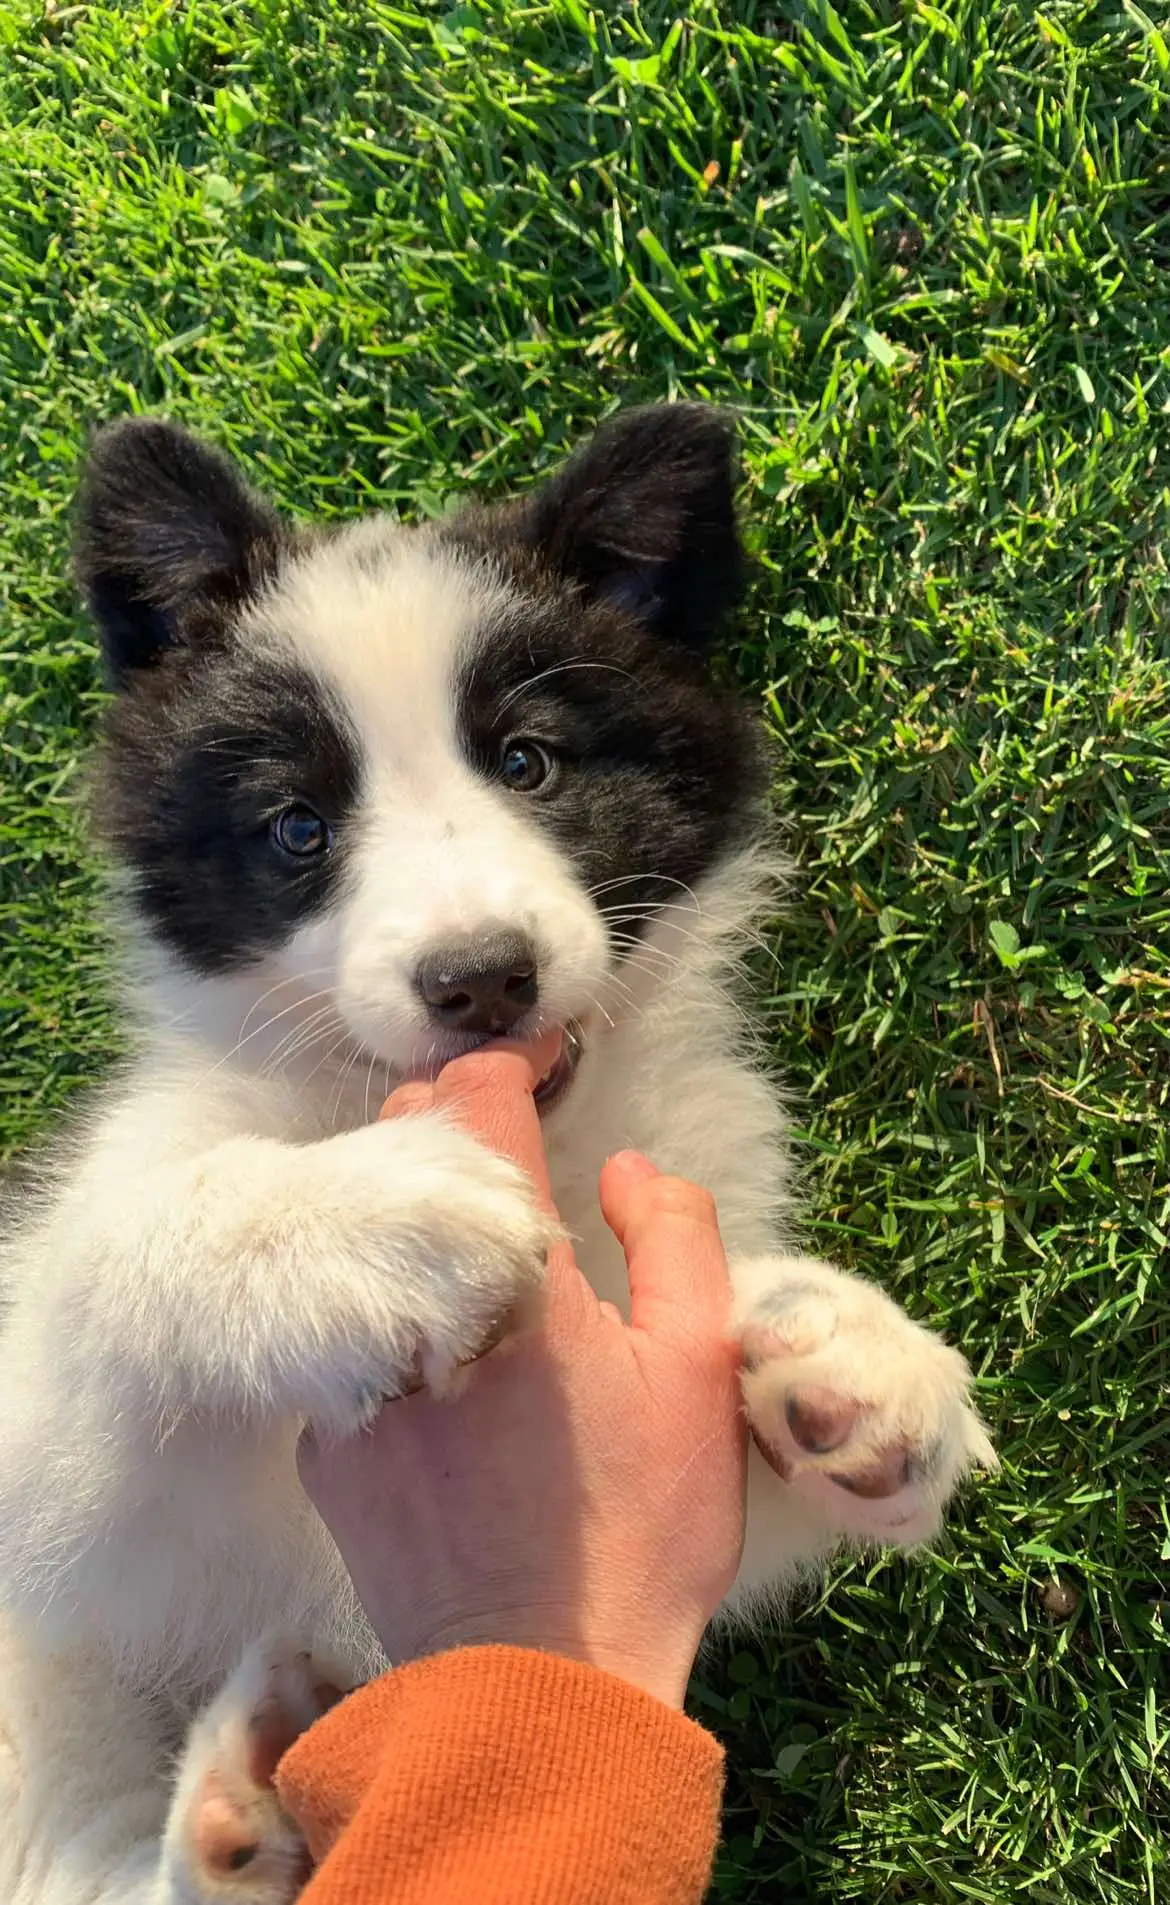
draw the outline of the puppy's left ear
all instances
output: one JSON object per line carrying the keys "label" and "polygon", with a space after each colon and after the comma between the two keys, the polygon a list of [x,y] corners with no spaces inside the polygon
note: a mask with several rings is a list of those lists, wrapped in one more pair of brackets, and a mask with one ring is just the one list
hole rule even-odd
{"label": "puppy's left ear", "polygon": [[522,538],[552,569],[596,598],[611,601],[662,636],[699,651],[708,648],[743,589],[744,561],[735,512],[734,426],[727,414],[703,404],[651,405],[614,417],[519,509]]}

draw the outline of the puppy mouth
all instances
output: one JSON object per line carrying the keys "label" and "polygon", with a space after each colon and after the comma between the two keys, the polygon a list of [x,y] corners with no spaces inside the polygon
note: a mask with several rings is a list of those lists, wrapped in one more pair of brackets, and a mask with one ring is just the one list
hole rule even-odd
{"label": "puppy mouth", "polygon": [[533,1095],[535,1104],[541,1116],[547,1116],[564,1098],[570,1089],[584,1052],[584,1033],[579,1021],[569,1019],[564,1026],[557,1055],[538,1080]]}
{"label": "puppy mouth", "polygon": [[406,1078],[434,1079],[446,1065],[473,1052],[503,1047],[525,1052],[534,1067],[539,1063],[544,1065],[533,1091],[533,1099],[541,1118],[548,1116],[564,1099],[571,1088],[585,1050],[586,1036],[581,1022],[573,1017],[559,1027],[555,1026],[526,1037],[465,1039],[457,1050],[443,1053],[429,1052],[426,1062],[406,1071]]}

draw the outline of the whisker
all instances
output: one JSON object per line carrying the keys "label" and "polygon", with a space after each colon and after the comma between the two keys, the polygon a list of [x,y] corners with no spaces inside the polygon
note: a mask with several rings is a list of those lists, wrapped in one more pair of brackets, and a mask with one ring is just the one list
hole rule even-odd
{"label": "whisker", "polygon": [[302,1025],[295,1028],[281,1040],[260,1068],[262,1075],[271,1076],[282,1067],[288,1066],[302,1051],[309,1050],[325,1036],[328,1029],[341,1023],[331,1003],[318,1010]]}
{"label": "whisker", "polygon": [[265,1001],[275,992],[291,984],[303,984],[306,980],[329,976],[330,968],[324,966],[310,969],[302,973],[285,975],[274,982],[253,1002],[240,1025],[239,1036],[243,1036],[251,1019]]}
{"label": "whisker", "polygon": [[[674,954],[629,935],[615,937],[615,944],[628,946],[629,951],[625,961],[626,968],[643,972],[648,979],[656,983],[661,982],[664,972],[683,971],[725,1009],[730,1009],[754,1039],[760,1036],[760,1028],[751,1011],[714,977],[688,966],[685,960]],[[645,1017],[650,1001],[635,1001],[631,994],[630,1005],[638,1016]],[[647,955],[659,958],[664,964],[654,970],[643,963]],[[617,974],[610,974],[610,983],[617,983]]]}
{"label": "whisker", "polygon": [[363,1053],[364,1048],[359,1043],[355,1043],[351,1052],[341,1068],[335,1089],[327,1114],[328,1122],[333,1123],[340,1115],[343,1095],[347,1080]]}
{"label": "whisker", "polygon": [[[590,994],[590,1002],[593,1006],[604,1019],[608,1027],[612,1031],[616,1030],[616,1022],[613,1016],[597,994]],[[631,996],[628,1002],[632,1011],[639,1009]]]}
{"label": "whisker", "polygon": [[269,1030],[283,1018],[311,1004],[314,1000],[330,996],[325,989],[320,989],[305,999],[297,1001],[270,1016],[245,1037],[237,1037],[235,1043],[214,1062],[198,1079],[196,1088],[202,1088],[224,1066],[236,1058],[246,1045]]}
{"label": "whisker", "polygon": [[[712,915],[707,915],[707,925],[715,929],[715,936],[702,942],[713,950],[717,942],[718,932],[724,928],[740,947],[754,949],[778,965],[779,954],[757,929],[745,925],[737,919],[729,918],[723,921]],[[690,914],[690,908],[676,907],[671,903],[665,903],[661,906],[620,911],[610,908],[597,909],[608,926],[637,923],[652,925],[663,913],[678,910]],[[699,941],[700,935],[675,920],[665,920],[664,924],[670,931],[688,939]]]}
{"label": "whisker", "polygon": [[260,1066],[261,1075],[270,1076],[280,1070],[305,1045],[314,1043],[320,1033],[333,1017],[331,1008],[325,1007],[320,1009],[302,1024],[298,1024],[283,1036]]}
{"label": "whisker", "polygon": [[328,1047],[316,1064],[305,1076],[302,1082],[302,1088],[307,1085],[328,1062],[333,1055],[351,1041],[351,1034],[348,1027],[339,1021],[341,1028],[337,1037]]}
{"label": "whisker", "polygon": [[[334,1008],[328,991],[322,989],[272,1015],[244,1039],[238,1039],[232,1050],[232,1056],[237,1055],[246,1044],[268,1032],[277,1024],[294,1013],[301,1012],[318,1000],[324,999],[327,1003],[309,1016],[314,1023],[322,1012],[332,1012]],[[301,1020],[279,1041],[276,1050],[289,1038],[294,1038],[307,1021]]]}
{"label": "whisker", "polygon": [[692,889],[684,882],[672,875],[652,869],[614,877],[591,886],[587,890],[587,897],[595,898],[604,892],[613,890],[623,885],[630,884],[643,885],[650,881],[656,881],[679,888],[689,893],[694,893]]}
{"label": "whisker", "polygon": [[506,695],[499,705],[498,713],[503,714],[520,696],[531,691],[541,683],[559,674],[577,669],[590,669],[617,673],[636,684],[638,678],[628,670],[615,664],[581,658],[576,658],[554,664],[519,684]]}

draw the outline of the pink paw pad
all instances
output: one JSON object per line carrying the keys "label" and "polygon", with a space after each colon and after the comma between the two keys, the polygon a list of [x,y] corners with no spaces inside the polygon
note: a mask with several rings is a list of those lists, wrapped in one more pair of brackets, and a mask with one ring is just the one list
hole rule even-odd
{"label": "pink paw pad", "polygon": [[255,1807],[240,1802],[229,1794],[219,1773],[213,1770],[206,1775],[196,1800],[191,1827],[192,1851],[200,1867],[217,1878],[224,1879],[249,1867],[261,1852],[263,1840],[262,1823],[255,1816]]}
{"label": "pink paw pad", "polygon": [[974,1466],[994,1466],[994,1452],[970,1401],[971,1374],[959,1353],[900,1311],[881,1290],[813,1260],[787,1258],[747,1265],[755,1295],[740,1328],[743,1392],[748,1419],[758,1450],[814,1520],[819,1517],[830,1537],[911,1547],[933,1538],[954,1485]]}
{"label": "pink paw pad", "polygon": [[343,1690],[319,1672],[308,1653],[286,1654],[270,1666],[262,1689],[244,1723],[222,1732],[216,1757],[195,1788],[187,1816],[188,1846],[196,1867],[220,1897],[277,1904],[295,1897],[310,1875],[311,1865],[300,1836],[280,1808],[274,1785],[278,1763],[297,1738],[343,1696]]}
{"label": "pink paw pad", "polygon": [[915,1465],[908,1449],[903,1445],[896,1445],[880,1454],[863,1468],[849,1473],[830,1472],[833,1483],[854,1495],[867,1500],[884,1500],[899,1493],[914,1481],[916,1474]]}

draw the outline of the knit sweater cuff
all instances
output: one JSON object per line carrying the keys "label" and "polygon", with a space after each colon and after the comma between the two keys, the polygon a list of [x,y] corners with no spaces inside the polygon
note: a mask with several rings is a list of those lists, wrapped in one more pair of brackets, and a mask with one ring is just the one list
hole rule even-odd
{"label": "knit sweater cuff", "polygon": [[514,1647],[464,1648],[402,1667],[356,1692],[318,1722],[286,1755],[277,1774],[281,1801],[303,1829],[319,1869],[303,1896],[304,1905],[396,1905],[425,1899],[431,1905],[474,1899],[476,1905],[561,1905],[588,1900],[591,1905],[680,1905],[703,1898],[717,1834],[722,1783],[722,1749],[701,1727],[613,1675],[560,1657]]}

